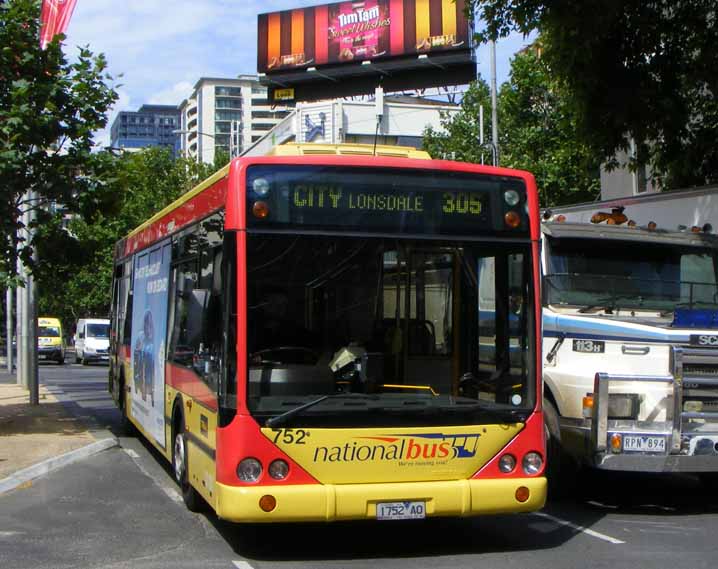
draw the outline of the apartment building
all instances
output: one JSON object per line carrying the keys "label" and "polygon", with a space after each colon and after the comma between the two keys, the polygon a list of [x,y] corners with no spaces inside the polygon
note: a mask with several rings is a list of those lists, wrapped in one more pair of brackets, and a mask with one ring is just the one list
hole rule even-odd
{"label": "apartment building", "polygon": [[179,105],[181,120],[180,131],[181,135],[180,142],[181,151],[188,156],[206,162],[213,162],[217,151],[240,154],[278,124],[292,110],[285,105],[279,106],[272,105],[268,100],[266,87],[262,86],[255,75],[242,75],[235,79],[203,77],[197,81],[190,96]]}

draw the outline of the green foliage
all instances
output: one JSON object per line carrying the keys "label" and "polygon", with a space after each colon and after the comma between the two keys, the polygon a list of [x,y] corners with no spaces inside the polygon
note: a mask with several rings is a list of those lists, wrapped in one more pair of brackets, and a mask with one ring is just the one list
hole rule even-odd
{"label": "green foliage", "polygon": [[594,200],[600,192],[599,159],[576,133],[577,119],[572,99],[560,83],[556,81],[546,63],[533,49],[516,55],[512,63],[510,78],[501,88],[499,95],[501,165],[530,171],[536,176],[541,206],[553,206]]}
{"label": "green foliage", "polygon": [[105,152],[94,155],[96,171],[101,172],[103,183],[96,187],[91,200],[81,201],[79,209],[83,214],[72,219],[66,230],[57,222],[44,225],[41,231],[40,262],[36,272],[40,293],[40,312],[59,316],[71,328],[78,317],[107,316],[109,312],[114,246],[116,242],[214,172],[214,167],[183,158],[173,159],[168,150],[154,147],[118,156]]}
{"label": "green foliage", "polygon": [[[461,108],[457,114],[452,117],[444,115],[441,122],[445,132],[437,131],[430,127],[424,132],[423,148],[433,157],[438,158],[453,159],[466,162],[482,162],[482,155],[485,163],[490,164],[492,159],[490,150],[488,146],[481,148],[479,144],[479,109],[482,105],[487,116],[490,121],[490,95],[489,86],[480,78],[470,85],[462,100]],[[485,140],[491,140],[489,135]]]}
{"label": "green foliage", "polygon": [[718,26],[715,0],[642,0],[577,2],[573,0],[473,0],[471,10],[487,24],[486,31],[477,38],[482,41],[502,37],[513,31],[528,33],[537,29],[541,32],[544,48],[543,57],[557,78],[573,96],[579,133],[611,167],[616,165],[614,157],[617,151],[627,151],[632,138],[639,144],[635,165],[647,162],[665,187],[681,187],[718,182],[718,97],[718,49]]}
{"label": "green foliage", "polygon": [[[596,155],[576,136],[576,117],[572,101],[560,84],[554,80],[545,62],[530,49],[514,57],[509,81],[502,85],[498,96],[500,165],[530,171],[536,178],[542,206],[553,206],[595,199],[599,191],[599,165]],[[488,87],[484,81],[480,80],[471,85],[463,100],[459,113],[442,121],[445,133],[428,129],[425,134],[424,147],[433,157],[453,157],[459,161],[491,163],[491,151],[479,145],[479,106],[483,104],[485,116],[485,135],[490,132],[490,96]],[[490,140],[490,136],[485,136],[485,141]]]}
{"label": "green foliage", "polygon": [[[80,48],[75,63],[69,63],[62,52],[59,35],[44,51],[39,48],[40,0],[8,0],[0,4],[0,177],[3,181],[0,207],[0,272],[10,280],[14,277],[18,247],[22,258],[30,263],[31,244],[18,239],[17,231],[22,228],[21,213],[31,207],[39,212],[34,226],[50,225],[54,214],[51,206],[59,202],[70,211],[76,211],[80,196],[93,192],[97,184],[91,156],[93,133],[107,125],[106,111],[117,98],[115,91],[105,83],[113,79],[106,74],[106,61],[103,55],[94,56],[87,48]],[[37,200],[29,204],[24,196],[30,190],[36,192]]]}

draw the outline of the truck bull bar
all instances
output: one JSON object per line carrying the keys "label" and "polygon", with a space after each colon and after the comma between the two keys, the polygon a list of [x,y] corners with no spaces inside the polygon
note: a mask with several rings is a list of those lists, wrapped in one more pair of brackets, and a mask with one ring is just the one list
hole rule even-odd
{"label": "truck bull bar", "polygon": [[591,425],[591,444],[596,453],[608,452],[608,443],[609,421],[608,416],[609,384],[622,382],[663,383],[672,385],[672,401],[666,410],[666,418],[671,427],[667,446],[670,450],[670,454],[679,454],[682,450],[684,420],[699,419],[715,423],[718,430],[718,412],[684,411],[684,386],[689,385],[693,388],[712,388],[716,390],[716,398],[718,398],[718,373],[711,375],[697,375],[696,370],[703,366],[718,372],[718,350],[714,349],[697,349],[678,346],[671,346],[671,363],[672,375],[634,375],[612,374],[600,372],[595,374],[593,406]]}

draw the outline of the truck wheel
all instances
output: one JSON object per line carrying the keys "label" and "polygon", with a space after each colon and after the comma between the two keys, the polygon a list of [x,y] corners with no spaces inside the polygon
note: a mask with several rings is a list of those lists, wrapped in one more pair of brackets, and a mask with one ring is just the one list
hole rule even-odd
{"label": "truck wheel", "polygon": [[562,446],[558,411],[548,399],[544,398],[543,407],[547,446],[547,455],[546,474],[548,481],[548,494],[551,499],[558,499],[567,498],[574,494],[577,470],[575,462],[568,456]]}
{"label": "truck wheel", "polygon": [[713,491],[718,490],[718,473],[714,472],[707,473],[703,473],[699,474],[699,479],[701,483],[705,488]]}
{"label": "truck wheel", "polygon": [[180,415],[177,426],[173,433],[173,468],[176,480],[180,488],[183,500],[189,511],[196,512],[201,511],[203,504],[203,499],[190,483],[188,469],[188,458],[187,437],[184,428],[184,421]]}

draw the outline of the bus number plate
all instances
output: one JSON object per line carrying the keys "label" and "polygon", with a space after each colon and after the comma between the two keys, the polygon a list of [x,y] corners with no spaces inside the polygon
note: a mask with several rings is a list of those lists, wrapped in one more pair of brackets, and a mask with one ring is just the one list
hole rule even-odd
{"label": "bus number plate", "polygon": [[386,502],[377,504],[377,520],[395,520],[418,519],[422,519],[426,517],[426,509],[424,501],[409,501],[405,502]]}
{"label": "bus number plate", "polygon": [[573,340],[573,352],[590,353],[605,353],[605,342],[596,340]]}
{"label": "bus number plate", "polygon": [[623,448],[624,452],[641,452],[666,453],[666,438],[659,436],[631,435],[623,435]]}

